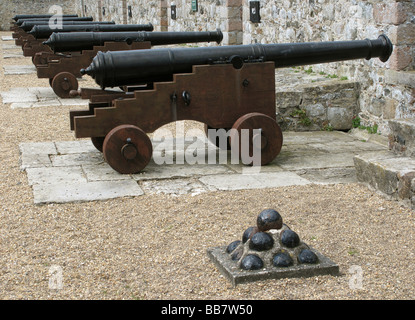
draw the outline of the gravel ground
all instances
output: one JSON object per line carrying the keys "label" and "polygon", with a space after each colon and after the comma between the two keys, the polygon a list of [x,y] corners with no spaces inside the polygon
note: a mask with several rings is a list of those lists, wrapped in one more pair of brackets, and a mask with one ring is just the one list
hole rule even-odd
{"label": "gravel ground", "polygon": [[[154,195],[103,201],[66,204],[34,205],[32,193],[25,172],[20,171],[18,144],[22,142],[75,140],[69,128],[68,112],[75,107],[19,109],[12,110],[9,106],[0,104],[0,299],[276,299],[414,299],[415,280],[413,238],[415,226],[414,212],[394,201],[389,201],[359,184],[335,185],[313,185],[257,190],[205,193],[195,196],[186,195],[180,196]],[[280,212],[286,224],[299,234],[303,240],[338,264],[342,273],[338,276],[324,276],[263,281],[232,287],[207,257],[206,250],[241,238],[243,231],[255,223],[256,215],[265,208],[274,208]],[[0,91],[6,91],[13,87],[31,86],[49,86],[46,79],[37,79],[35,75],[5,76],[0,72]],[[50,269],[54,266],[62,267],[63,285],[61,289],[49,289]],[[30,59],[4,59],[0,51],[0,65],[30,64]],[[361,286],[356,281],[355,267],[362,271]],[[89,80],[81,85],[96,85]],[[0,36],[11,34],[0,31]]]}

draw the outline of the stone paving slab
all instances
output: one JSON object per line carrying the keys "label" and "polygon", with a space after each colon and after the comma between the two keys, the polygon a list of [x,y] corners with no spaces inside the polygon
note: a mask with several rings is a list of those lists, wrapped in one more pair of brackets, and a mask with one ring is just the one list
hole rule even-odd
{"label": "stone paving slab", "polygon": [[141,188],[133,180],[121,180],[119,181],[113,181],[110,183],[106,181],[96,181],[85,183],[80,183],[79,181],[62,183],[53,183],[49,184],[45,183],[35,184],[32,186],[33,190],[35,204],[52,203],[52,202],[57,203],[98,200],[105,200],[113,198],[132,196],[139,196],[144,194]]}
{"label": "stone paving slab", "polygon": [[0,92],[0,95],[4,104],[10,104],[11,109],[22,108],[51,107],[52,106],[88,106],[88,100],[79,98],[63,99],[59,98],[54,92],[52,88],[48,87],[35,87],[23,88],[17,87],[19,88],[13,88],[6,92]]}
{"label": "stone paving slab", "polygon": [[33,65],[9,65],[3,67],[5,76],[6,75],[17,75],[32,74],[36,74],[36,67]]}
{"label": "stone paving slab", "polygon": [[[94,147],[89,139],[66,141],[23,143],[19,144],[21,169],[26,171],[29,183],[33,187],[34,203],[39,204],[54,202],[59,203],[81,201],[101,200],[109,198],[163,193],[173,195],[189,194],[194,195],[211,191],[231,191],[235,190],[268,188],[316,183],[344,183],[357,182],[353,159],[356,154],[378,154],[388,149],[373,143],[362,143],[352,136],[342,132],[306,133],[285,132],[282,153],[270,164],[260,168],[253,168],[232,162],[229,152],[226,161],[208,164],[208,158],[215,149],[212,144],[206,144],[206,137],[198,137],[201,141],[197,152],[205,155],[205,162],[187,163],[158,164],[159,160],[153,157],[148,166],[139,174],[122,175],[112,169],[105,161],[102,154]],[[184,159],[194,144],[183,139],[165,140],[165,154],[172,153],[175,160]],[[160,150],[160,142],[153,142],[153,150]],[[358,150],[351,152],[356,145]]]}
{"label": "stone paving slab", "polygon": [[1,40],[4,41],[13,41],[14,40],[12,36],[11,35],[9,36],[1,36]]}
{"label": "stone paving slab", "polygon": [[20,58],[26,58],[20,53],[14,53],[3,51],[3,57],[4,59],[8,59],[13,58],[13,59]]}
{"label": "stone paving slab", "polygon": [[20,52],[21,56],[23,56],[23,52],[21,47],[14,44],[3,44],[1,45],[4,51],[5,50],[15,50]]}

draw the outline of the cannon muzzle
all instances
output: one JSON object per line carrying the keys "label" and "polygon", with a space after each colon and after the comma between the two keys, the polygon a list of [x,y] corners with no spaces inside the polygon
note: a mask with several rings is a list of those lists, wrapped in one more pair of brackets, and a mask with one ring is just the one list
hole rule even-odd
{"label": "cannon muzzle", "polygon": [[86,50],[90,50],[94,48],[94,46],[101,46],[108,42],[124,42],[128,43],[149,41],[153,45],[163,45],[200,42],[208,42],[215,41],[218,43],[222,42],[223,36],[222,32],[219,29],[215,31],[199,32],[121,32],[82,32],[60,33],[53,33],[48,40],[43,42],[43,44],[50,46],[54,52],[69,52]]}
{"label": "cannon muzzle", "polygon": [[63,33],[72,32],[126,32],[149,31],[153,31],[154,29],[153,25],[150,23],[146,24],[129,24],[125,25],[111,24],[107,24],[73,25],[63,25],[57,29],[52,28],[48,25],[37,25],[32,28],[28,33],[35,37],[37,39],[47,39],[55,32]]}
{"label": "cannon muzzle", "polygon": [[174,73],[191,73],[193,65],[201,65],[223,63],[232,63],[235,68],[241,68],[244,62],[259,62],[273,61],[276,68],[324,63],[357,59],[369,59],[377,57],[384,62],[388,60],[392,52],[393,45],[386,35],[381,35],[375,40],[364,40],[298,43],[288,44],[257,44],[191,48],[167,48],[147,50],[139,50],[108,52],[98,52],[89,67],[80,72],[89,75],[103,88],[146,83],[171,79]]}

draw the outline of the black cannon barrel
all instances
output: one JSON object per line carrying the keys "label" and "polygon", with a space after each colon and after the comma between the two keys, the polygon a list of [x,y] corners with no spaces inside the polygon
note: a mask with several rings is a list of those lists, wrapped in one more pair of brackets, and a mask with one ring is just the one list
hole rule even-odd
{"label": "black cannon barrel", "polygon": [[139,50],[108,52],[100,52],[96,55],[88,69],[82,69],[80,73],[90,75],[102,88],[153,82],[170,79],[173,73],[187,73],[192,71],[192,66],[217,63],[231,63],[238,68],[245,62],[252,62],[273,61],[276,68],[324,63],[364,58],[368,59],[379,57],[381,61],[386,62],[392,53],[393,46],[387,36],[382,35],[376,40],[364,40],[298,43],[286,44],[258,44],[189,48],[166,48],[146,50]]}
{"label": "black cannon barrel", "polygon": [[[113,21],[102,22],[90,21],[62,21],[62,25],[79,25],[98,24],[103,24],[101,25],[108,24],[115,24],[115,22]],[[35,22],[25,21],[20,27],[22,30],[27,32],[31,30],[34,26],[39,25],[49,25],[49,21],[41,21]]]}
{"label": "black cannon barrel", "polygon": [[[17,14],[19,15],[15,15],[12,19],[15,21],[19,20],[20,19],[28,19],[45,18],[49,18],[55,15],[56,14]],[[78,17],[78,15],[76,14],[65,14],[61,16],[64,17]]]}
{"label": "black cannon barrel", "polygon": [[63,33],[64,32],[121,32],[144,31],[153,31],[154,29],[153,25],[150,23],[146,24],[116,24],[104,25],[100,24],[80,25],[63,25],[61,28],[55,29],[50,28],[49,25],[38,25],[33,27],[28,33],[32,35],[37,39],[47,39],[55,32]]}
{"label": "black cannon barrel", "polygon": [[[43,18],[27,19],[20,19],[16,21],[16,25],[19,26],[20,26],[25,22],[49,22],[52,18],[52,21],[55,20],[55,17],[51,17],[47,18]],[[93,21],[93,17],[58,17],[63,21]]]}
{"label": "black cannon barrel", "polygon": [[84,32],[62,33],[53,33],[49,39],[43,42],[43,44],[49,45],[54,52],[67,52],[93,49],[94,46],[100,46],[105,44],[105,42],[126,42],[130,44],[136,42],[150,41],[152,45],[162,45],[186,43],[205,42],[215,41],[218,43],[222,42],[223,36],[222,32],[219,29],[215,31],[197,32],[119,32]]}

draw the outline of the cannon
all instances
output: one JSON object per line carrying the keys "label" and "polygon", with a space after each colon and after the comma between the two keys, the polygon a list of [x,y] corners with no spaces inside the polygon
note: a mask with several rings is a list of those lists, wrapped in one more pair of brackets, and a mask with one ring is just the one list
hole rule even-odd
{"label": "cannon", "polygon": [[109,24],[75,25],[64,25],[58,29],[53,29],[46,25],[39,25],[35,26],[27,33],[31,35],[36,39],[47,39],[55,32],[63,33],[70,32],[120,32],[143,31],[153,31],[154,27],[151,23],[146,24],[127,24],[123,25],[113,24]]}
{"label": "cannon", "polygon": [[107,42],[126,42],[130,44],[134,42],[141,42],[148,41],[152,43],[152,45],[164,45],[185,43],[194,42],[208,42],[213,41],[220,42],[223,37],[221,30],[211,32],[210,31],[204,32],[128,32],[84,32],[62,33],[53,33],[49,39],[42,44],[48,44],[54,52],[69,52],[85,50],[90,50],[95,46],[101,46]]}
{"label": "cannon", "polygon": [[[45,22],[49,24],[51,17],[48,18],[39,18],[21,19],[17,20],[16,23],[17,26],[21,26],[24,22],[31,22],[35,23],[40,22]],[[65,17],[59,16],[59,20],[60,19],[63,21],[93,21],[93,17]]]}
{"label": "cannon", "polygon": [[[23,35],[24,36],[29,31],[36,25],[49,25],[50,21],[50,18],[43,18],[41,19],[21,19],[14,23],[14,26],[10,29],[15,32],[12,33],[13,38],[17,39]],[[62,25],[85,24],[95,23],[94,22],[92,17],[63,17],[61,21]],[[101,23],[109,23],[109,22],[98,22]],[[115,22],[110,22],[111,23]]]}
{"label": "cannon", "polygon": [[[13,17],[12,20],[10,28],[11,31],[15,31],[17,27],[16,24],[17,21],[23,19],[29,20],[30,19],[49,18],[53,17],[55,15],[53,14],[18,14]],[[78,17],[78,15],[76,14],[65,14],[60,16],[64,17]]]}
{"label": "cannon", "polygon": [[[260,44],[190,48],[167,48],[148,50],[108,52],[98,53],[89,67],[80,73],[90,75],[102,89],[81,89],[79,93],[83,99],[89,99],[89,109],[70,112],[70,126],[77,138],[90,138],[97,149],[103,152],[104,159],[117,172],[125,174],[137,173],[144,169],[152,157],[152,143],[147,134],[168,123],[178,120],[195,120],[205,124],[205,129],[225,129],[228,134],[232,153],[238,156],[243,143],[249,150],[249,155],[260,154],[260,165],[267,165],[279,154],[283,141],[282,132],[276,121],[275,94],[275,69],[279,68],[358,59],[369,59],[377,57],[384,62],[391,56],[393,45],[384,34],[373,40],[338,41],[314,43],[272,44]],[[104,88],[126,85],[137,86],[134,92],[121,92]],[[209,133],[209,140],[216,142]],[[244,163],[252,166],[253,161]],[[248,134],[243,135],[244,129]]]}
{"label": "cannon", "polygon": [[82,77],[80,70],[89,66],[98,52],[149,49],[153,46],[186,43],[209,42],[213,41],[220,43],[224,37],[222,33],[219,29],[215,31],[197,32],[116,32],[54,33],[45,44],[51,46],[55,50],[61,50],[66,53],[60,55],[56,53],[59,58],[54,58],[47,54],[37,53],[34,60],[46,59],[46,63],[36,65],[38,78],[47,78],[54,91],[59,97],[64,98],[70,97],[70,91],[78,89],[78,83],[77,78]]}
{"label": "cannon", "polygon": [[[62,25],[79,25],[98,24],[115,24],[115,22],[113,21],[105,21],[101,22],[91,21],[62,21]],[[31,30],[34,26],[39,25],[49,25],[49,21],[36,21],[38,22],[25,21],[20,27],[23,31],[27,32]]]}
{"label": "cannon", "polygon": [[[29,32],[34,28],[28,28],[29,31],[24,31],[21,27],[21,29],[12,34],[15,39],[16,45],[21,46],[23,51],[24,56],[32,57],[38,52],[42,52],[44,51],[51,52],[49,47],[42,44],[48,38],[36,38]],[[112,26],[116,24],[113,21],[109,22],[79,21],[64,21],[62,25],[63,27],[67,26],[75,26],[73,27],[82,26],[89,26],[106,25],[106,26],[110,25]],[[31,24],[27,26],[33,26],[34,27],[42,25],[42,26],[49,27],[49,25],[42,22],[42,24]],[[26,26],[26,22],[21,26]],[[59,33],[59,29],[55,29],[55,33],[57,30]]]}
{"label": "cannon", "polygon": [[[16,21],[20,19],[31,19],[46,18],[50,18],[54,16],[56,14],[17,14],[11,19],[15,21]],[[65,14],[61,16],[64,17],[78,17],[78,15],[76,14]]]}

